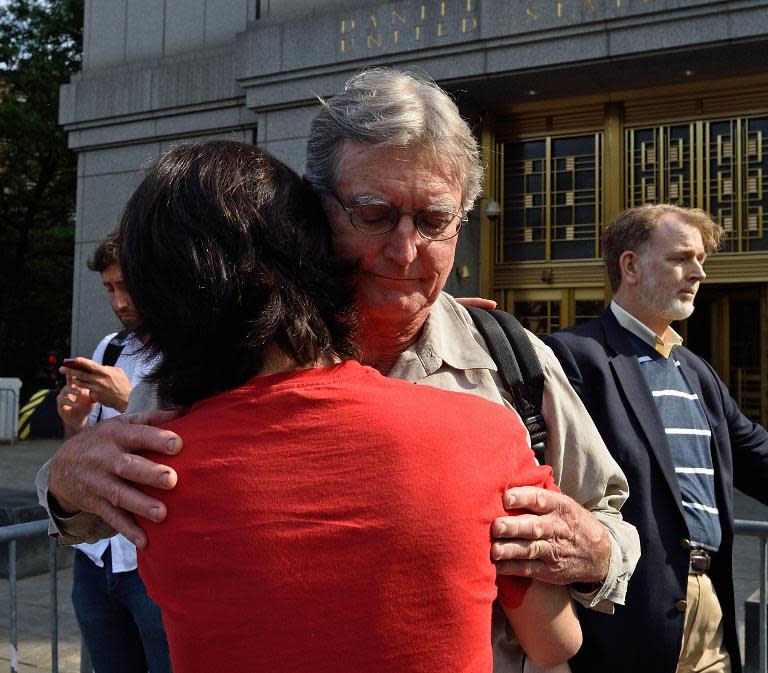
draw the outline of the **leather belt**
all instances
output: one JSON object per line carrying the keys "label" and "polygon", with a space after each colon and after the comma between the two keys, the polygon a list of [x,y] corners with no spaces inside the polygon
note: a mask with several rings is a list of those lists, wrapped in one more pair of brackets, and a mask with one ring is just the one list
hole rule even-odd
{"label": "leather belt", "polygon": [[695,548],[690,550],[689,572],[696,574],[707,574],[710,570],[712,559],[710,553],[703,549]]}

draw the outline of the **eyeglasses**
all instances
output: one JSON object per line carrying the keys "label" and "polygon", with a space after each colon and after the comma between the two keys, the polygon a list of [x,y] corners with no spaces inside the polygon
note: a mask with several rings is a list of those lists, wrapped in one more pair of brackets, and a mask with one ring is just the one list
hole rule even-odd
{"label": "eyeglasses", "polygon": [[[331,192],[348,216],[351,224],[354,228],[362,233],[372,235],[379,235],[387,233],[395,228],[403,214],[399,209],[390,204],[367,204],[351,208],[347,207],[335,193]],[[413,217],[416,229],[423,238],[434,241],[448,240],[456,236],[467,218],[463,211],[457,212],[446,210],[423,210],[415,213]]]}

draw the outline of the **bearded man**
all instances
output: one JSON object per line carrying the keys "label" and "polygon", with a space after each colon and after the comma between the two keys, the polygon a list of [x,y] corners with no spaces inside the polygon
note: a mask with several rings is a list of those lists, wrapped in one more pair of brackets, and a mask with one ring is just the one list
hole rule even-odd
{"label": "bearded man", "polygon": [[613,455],[626,474],[633,494],[621,512],[639,530],[642,555],[628,590],[626,607],[607,620],[592,612],[580,611],[585,644],[571,664],[574,671],[683,673],[696,672],[720,673],[741,671],[735,621],[732,564],[734,530],[733,486],[768,504],[768,432],[744,416],[711,366],[682,346],[682,339],[670,326],[673,321],[687,318],[693,311],[695,294],[706,275],[703,268],[706,256],[716,250],[724,232],[704,211],[663,204],[628,209],[606,227],[604,234],[604,256],[614,297],[611,305],[599,318],[546,338]]}

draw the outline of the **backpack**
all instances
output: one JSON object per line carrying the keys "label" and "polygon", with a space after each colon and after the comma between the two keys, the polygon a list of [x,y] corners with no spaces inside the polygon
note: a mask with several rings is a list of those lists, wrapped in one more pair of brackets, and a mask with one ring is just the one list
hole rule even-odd
{"label": "backpack", "polygon": [[500,310],[487,310],[474,307],[466,307],[476,327],[485,340],[491,355],[498,368],[498,372],[512,400],[513,406],[520,415],[530,436],[531,446],[539,463],[544,464],[544,451],[547,439],[547,428],[541,413],[544,385],[544,376],[541,365],[529,338],[520,322],[510,314]]}

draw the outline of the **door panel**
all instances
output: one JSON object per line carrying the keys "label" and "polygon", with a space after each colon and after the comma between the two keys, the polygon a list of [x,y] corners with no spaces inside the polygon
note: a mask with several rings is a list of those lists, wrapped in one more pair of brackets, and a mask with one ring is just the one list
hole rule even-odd
{"label": "door panel", "polygon": [[764,425],[768,422],[768,395],[766,390],[768,375],[766,312],[768,308],[768,286],[738,286],[703,287],[696,298],[696,311],[680,328],[689,349],[712,364],[729,389],[743,413],[752,419]]}

